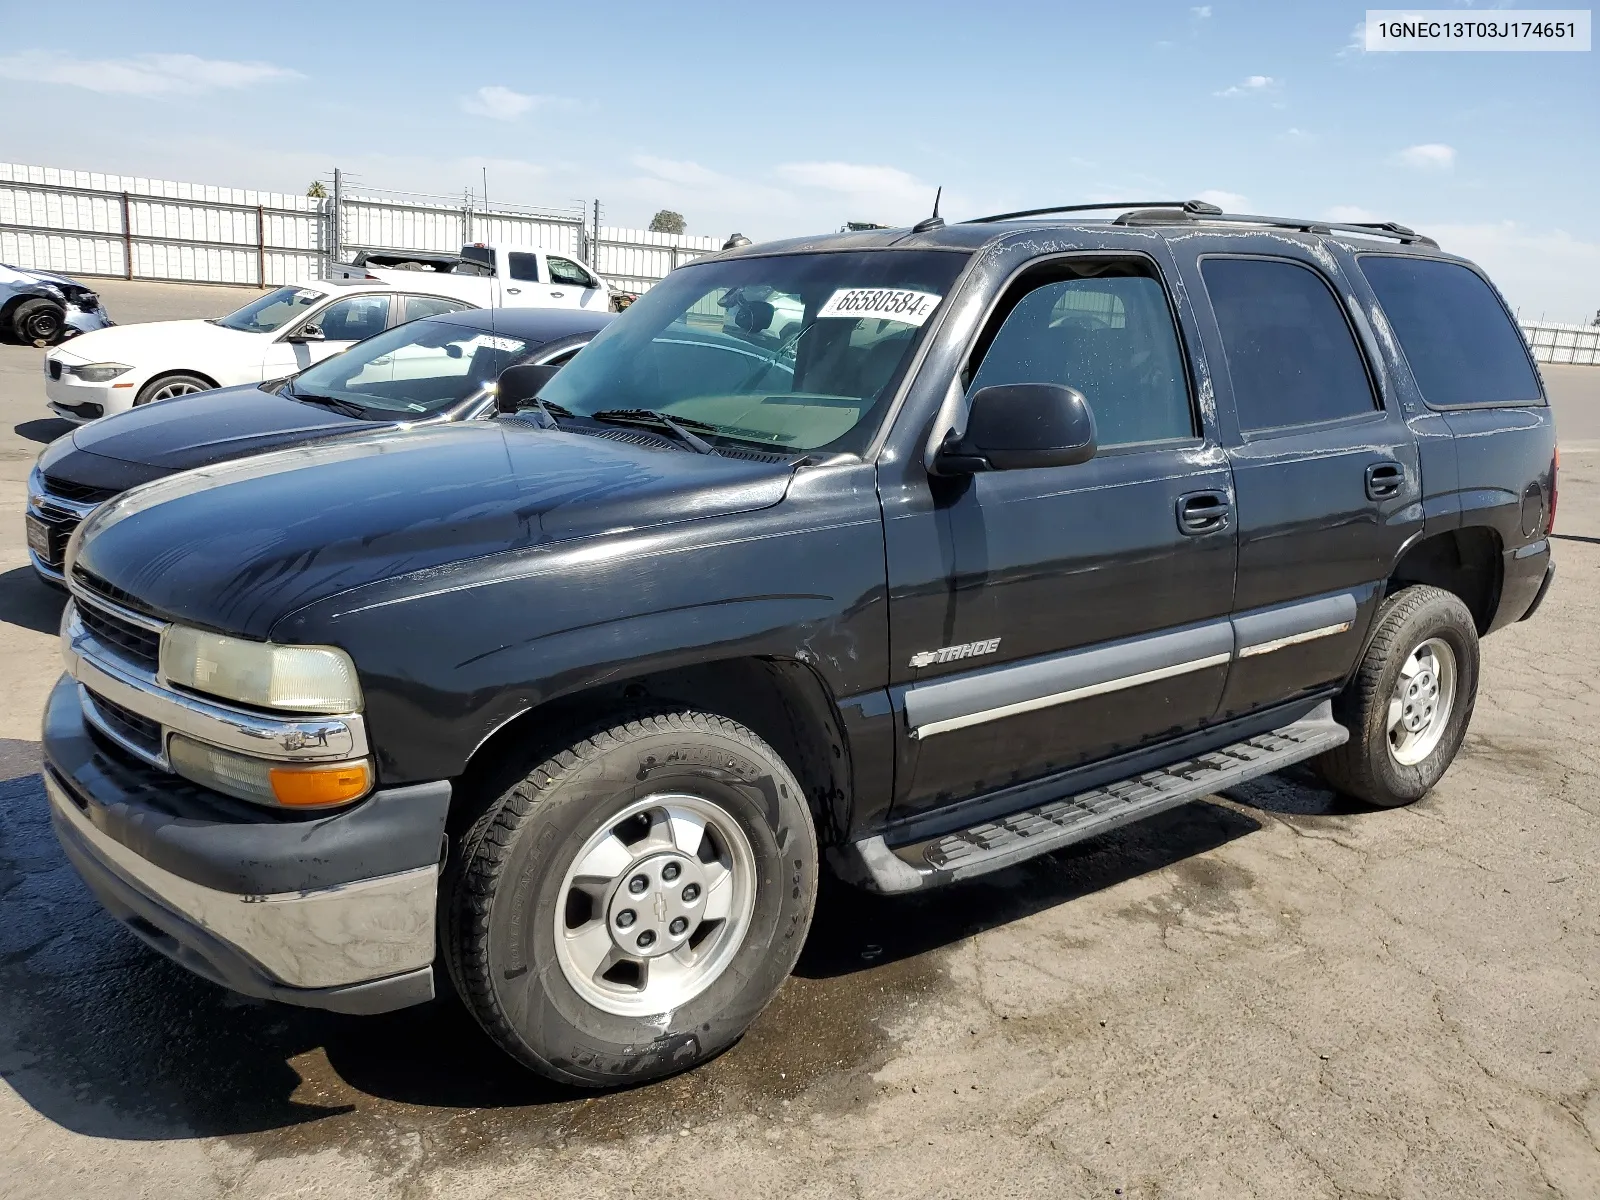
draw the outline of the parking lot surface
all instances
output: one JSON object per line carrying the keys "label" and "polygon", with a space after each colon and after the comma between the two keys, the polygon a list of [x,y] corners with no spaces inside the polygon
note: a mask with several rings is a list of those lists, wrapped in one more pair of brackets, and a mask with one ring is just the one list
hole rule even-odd
{"label": "parking lot surface", "polygon": [[[1555,584],[1539,616],[1488,639],[1477,711],[1460,759],[1433,794],[1411,809],[1373,812],[1339,801],[1303,770],[1268,778],[974,884],[901,900],[828,889],[797,972],[742,1044],[696,1072],[630,1092],[592,1097],[552,1089],[507,1062],[451,1004],[361,1020],[238,999],[165,962],[103,916],[55,846],[38,777],[37,717],[60,668],[53,639],[61,603],[26,568],[21,519],[26,473],[42,444],[67,429],[43,408],[39,350],[0,346],[0,1029],[0,1196],[121,1197],[837,1196],[1596,1197],[1600,1183],[1600,697],[1600,368],[1545,368],[1563,441]],[[222,313],[255,291],[107,283],[103,290],[118,321]]]}

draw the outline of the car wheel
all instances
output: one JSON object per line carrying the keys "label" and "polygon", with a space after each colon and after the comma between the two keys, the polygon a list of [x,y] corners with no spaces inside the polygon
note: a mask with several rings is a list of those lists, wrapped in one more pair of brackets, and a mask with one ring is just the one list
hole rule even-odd
{"label": "car wheel", "polygon": [[65,329],[65,312],[61,306],[48,299],[38,298],[28,300],[17,306],[12,315],[12,332],[16,339],[25,345],[52,345],[60,339]]}
{"label": "car wheel", "polygon": [[214,385],[202,378],[187,374],[176,373],[157,377],[142,387],[134,400],[135,407],[175,397],[214,389]]}
{"label": "car wheel", "polygon": [[817,883],[817,846],[809,808],[791,770],[770,747],[745,727],[718,715],[671,710],[593,728],[486,803],[447,866],[442,892],[440,929],[446,966],[459,997],[492,1039],[516,1060],[548,1078],[583,1087],[620,1087],[687,1069],[733,1044],[773,997],[797,960],[811,918]]}
{"label": "car wheel", "polygon": [[1374,632],[1355,676],[1334,703],[1334,715],[1350,732],[1350,741],[1315,761],[1323,778],[1339,791],[1384,808],[1417,801],[1438,782],[1457,754],[1473,711],[1479,674],[1479,645],[1475,623],[1464,603],[1456,595],[1431,586],[1410,586],[1390,596],[1379,611]]}

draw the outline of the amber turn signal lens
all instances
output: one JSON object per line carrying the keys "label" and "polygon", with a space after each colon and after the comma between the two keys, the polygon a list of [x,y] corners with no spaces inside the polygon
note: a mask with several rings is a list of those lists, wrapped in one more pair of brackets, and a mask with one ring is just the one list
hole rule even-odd
{"label": "amber turn signal lens", "polygon": [[270,782],[274,796],[280,804],[290,807],[321,807],[342,804],[360,798],[370,789],[370,771],[365,761],[344,764],[273,767],[270,771]]}

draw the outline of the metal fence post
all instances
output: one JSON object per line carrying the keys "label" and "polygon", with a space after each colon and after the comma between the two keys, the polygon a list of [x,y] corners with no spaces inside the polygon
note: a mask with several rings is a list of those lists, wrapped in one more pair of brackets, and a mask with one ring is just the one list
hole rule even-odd
{"label": "metal fence post", "polygon": [[121,196],[121,207],[125,261],[125,278],[131,281],[133,277],[133,250],[130,211],[130,197],[128,191],[122,191]]}
{"label": "metal fence post", "polygon": [[258,205],[256,209],[257,221],[257,247],[258,287],[264,291],[266,287],[265,267],[264,206]]}

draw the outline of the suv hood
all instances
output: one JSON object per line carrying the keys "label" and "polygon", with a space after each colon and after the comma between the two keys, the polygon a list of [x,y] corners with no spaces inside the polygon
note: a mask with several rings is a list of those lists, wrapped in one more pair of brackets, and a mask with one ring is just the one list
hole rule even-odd
{"label": "suv hood", "polygon": [[135,489],[105,504],[83,523],[68,552],[68,568],[155,615],[263,640],[279,619],[308,604],[364,584],[474,558],[573,538],[769,507],[784,496],[794,468],[787,462],[755,462],[651,448],[596,436],[539,430],[519,422],[496,421],[324,442],[183,472]]}
{"label": "suv hood", "polygon": [[137,465],[179,471],[275,449],[324,435],[381,429],[396,422],[363,420],[247,385],[187,395],[132,409],[80,427],[71,435],[71,446],[84,452]]}

